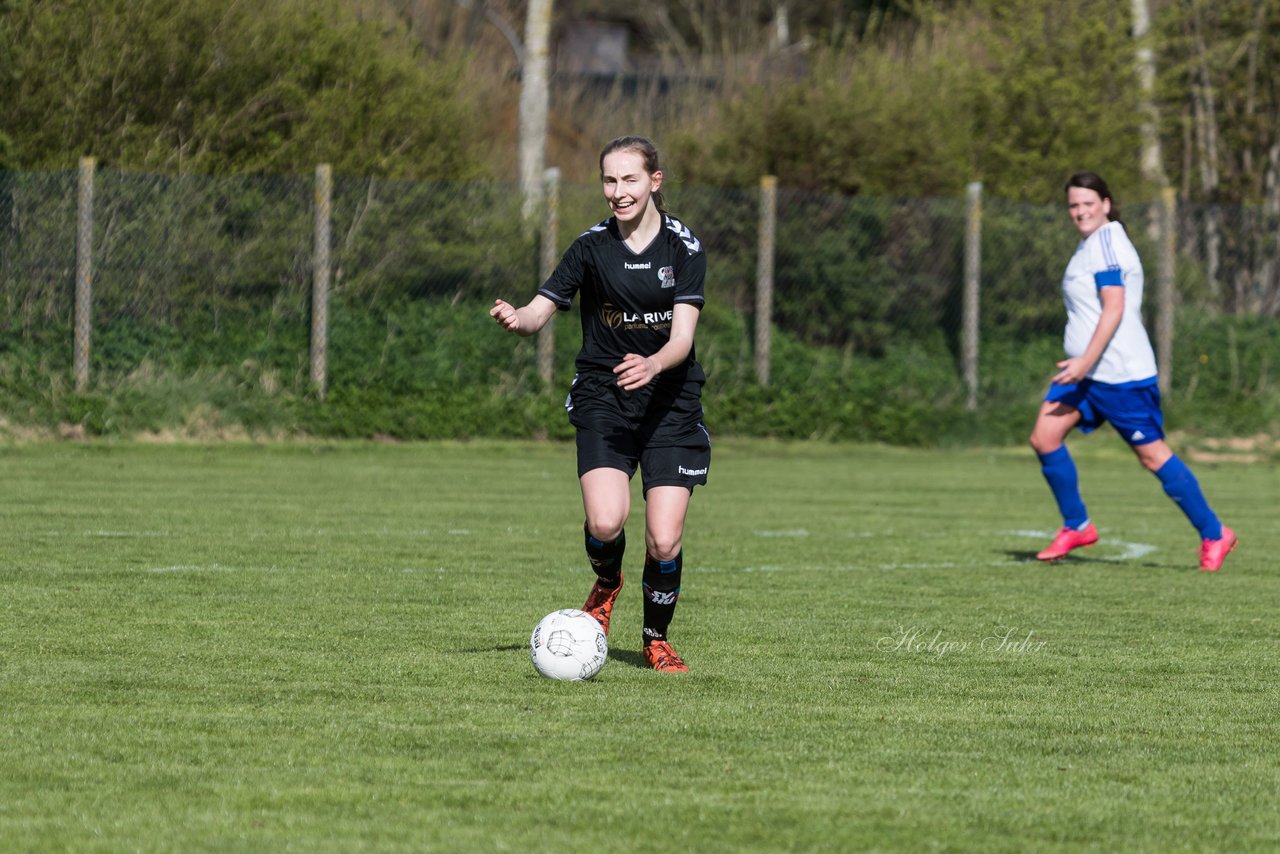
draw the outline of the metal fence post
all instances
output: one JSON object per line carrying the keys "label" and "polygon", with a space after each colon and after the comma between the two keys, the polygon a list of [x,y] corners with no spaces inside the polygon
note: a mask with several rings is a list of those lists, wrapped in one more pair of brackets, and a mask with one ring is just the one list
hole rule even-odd
{"label": "metal fence post", "polygon": [[96,160],[92,157],[82,157],[79,162],[77,204],[78,218],[74,321],[74,376],[76,392],[83,392],[88,386],[90,377],[92,290],[93,197]]}
{"label": "metal fence post", "polygon": [[310,378],[320,400],[325,400],[327,388],[327,353],[328,307],[330,275],[330,247],[332,172],[330,164],[321,164],[316,167],[314,193],[315,209],[313,257],[313,272],[311,310],[310,367]]}
{"label": "metal fence post", "polygon": [[1161,235],[1157,277],[1158,305],[1156,323],[1156,338],[1158,385],[1161,392],[1167,394],[1171,386],[1174,327],[1174,314],[1176,266],[1177,196],[1174,187],[1166,187],[1162,190],[1160,210]]}
{"label": "metal fence post", "polygon": [[[541,247],[541,279],[544,283],[554,271],[558,256],[558,213],[560,178],[560,169],[551,166],[544,171],[544,192],[545,218],[542,230]],[[544,386],[550,386],[553,380],[555,337],[554,339],[554,317],[539,332],[537,342],[537,366],[538,374]]]}
{"label": "metal fence post", "polygon": [[758,382],[762,386],[768,386],[770,378],[771,335],[777,212],[777,176],[767,175],[760,179],[760,220],[758,240],[758,258],[756,300],[755,353],[755,369]]}
{"label": "metal fence post", "polygon": [[979,384],[979,369],[978,365],[979,345],[982,205],[982,182],[972,182],[966,186],[966,234],[964,248],[964,275],[962,321],[962,371],[967,390],[966,408],[971,411],[976,410]]}

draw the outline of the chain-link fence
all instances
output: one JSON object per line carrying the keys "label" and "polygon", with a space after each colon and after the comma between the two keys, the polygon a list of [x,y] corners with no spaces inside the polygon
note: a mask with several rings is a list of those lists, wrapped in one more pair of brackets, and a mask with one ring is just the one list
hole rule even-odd
{"label": "chain-link fence", "polygon": [[[522,302],[534,294],[546,261],[534,227],[522,223],[519,190],[501,183],[433,184],[336,177],[326,210],[329,239],[325,375],[339,419],[319,401],[310,364],[317,202],[312,177],[159,176],[98,169],[87,211],[77,173],[0,173],[0,379],[9,421],[76,418],[154,426],[204,413],[243,424],[344,434],[466,435],[544,433],[549,406],[521,407],[520,398],[554,398],[567,382],[578,340],[575,319],[558,321],[549,351],[551,392],[539,377],[534,346],[499,334],[486,313],[495,295]],[[1057,356],[1064,319],[1059,280],[1077,239],[1061,205],[1030,205],[985,198],[980,209],[980,265],[966,264],[966,236],[974,227],[974,208],[963,199],[882,199],[777,189],[770,239],[762,242],[762,190],[667,186],[673,212],[702,239],[709,257],[708,301],[697,348],[720,399],[722,420],[732,431],[881,438],[899,427],[858,430],[846,423],[879,402],[918,420],[929,413],[1035,402]],[[1170,349],[1173,400],[1190,402],[1213,387],[1260,404],[1217,429],[1247,429],[1274,423],[1278,409],[1270,373],[1280,361],[1280,216],[1262,209],[1186,206],[1176,209],[1176,235],[1162,233],[1163,206],[1127,205],[1125,221],[1147,265],[1148,329],[1157,330],[1156,267],[1165,245],[1177,253]],[[607,213],[596,186],[565,185],[552,194],[558,227],[551,258]],[[85,383],[77,395],[74,360],[77,287],[91,291]],[[826,419],[826,427],[780,426],[778,408],[806,402],[809,420]],[[976,273],[976,316],[965,317],[966,269]],[[772,323],[754,328],[766,279]],[[755,359],[767,331],[769,391]],[[406,400],[415,400],[412,419],[381,419]],[[965,374],[966,353],[977,356],[973,375]],[[769,275],[761,277],[762,251],[770,253]],[[129,407],[154,414],[129,421]]]}

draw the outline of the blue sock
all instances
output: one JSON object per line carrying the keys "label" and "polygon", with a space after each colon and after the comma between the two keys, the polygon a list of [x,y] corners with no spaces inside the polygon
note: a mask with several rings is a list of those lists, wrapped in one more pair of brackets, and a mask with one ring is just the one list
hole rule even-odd
{"label": "blue sock", "polygon": [[1079,491],[1077,470],[1066,446],[1062,445],[1054,451],[1047,454],[1038,454],[1043,474],[1053,493],[1064,521],[1064,526],[1079,530],[1089,521],[1087,512]]}
{"label": "blue sock", "polygon": [[1214,540],[1222,538],[1222,524],[1207,502],[1195,477],[1188,467],[1175,454],[1155,474],[1160,481],[1166,494],[1180,507],[1191,523],[1199,532],[1202,539]]}

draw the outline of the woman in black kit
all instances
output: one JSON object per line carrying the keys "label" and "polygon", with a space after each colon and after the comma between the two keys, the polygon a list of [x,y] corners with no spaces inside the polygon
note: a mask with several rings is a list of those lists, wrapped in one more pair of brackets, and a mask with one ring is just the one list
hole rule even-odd
{"label": "woman in black kit", "polygon": [[599,157],[603,195],[613,214],[578,237],[531,301],[519,309],[499,298],[489,313],[504,329],[523,336],[536,334],[558,310],[569,310],[574,295],[580,292],[583,341],[565,408],[576,431],[578,469],[585,512],[584,534],[587,554],[597,577],[583,608],[608,631],[611,610],[623,583],[624,528],[630,512],[630,479],[640,467],[646,505],[643,586],[644,659],[656,670],[675,673],[689,670],[667,638],[680,589],[684,524],[694,485],[706,484],[710,458],[710,437],[702,422],[700,394],[705,378],[694,352],[694,335],[704,298],[706,260],[701,243],[685,226],[666,212],[661,190],[663,178],[655,146],[644,137],[628,136],[610,141]]}

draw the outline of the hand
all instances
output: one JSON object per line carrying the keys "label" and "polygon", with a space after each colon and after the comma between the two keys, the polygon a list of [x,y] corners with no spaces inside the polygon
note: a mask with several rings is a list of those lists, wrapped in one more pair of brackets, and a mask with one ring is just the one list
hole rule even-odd
{"label": "hand", "polygon": [[617,383],[623,390],[630,391],[638,389],[646,385],[659,375],[660,369],[656,361],[651,357],[645,357],[628,353],[623,359],[621,363],[614,368],[614,373],[618,378]]}
{"label": "hand", "polygon": [[1054,384],[1076,384],[1087,377],[1090,366],[1081,357],[1076,357],[1057,362],[1056,366],[1061,370],[1050,380]]}
{"label": "hand", "polygon": [[498,324],[508,331],[518,333],[521,327],[519,316],[515,308],[505,301],[497,298],[495,304],[489,311],[490,316],[494,318]]}

